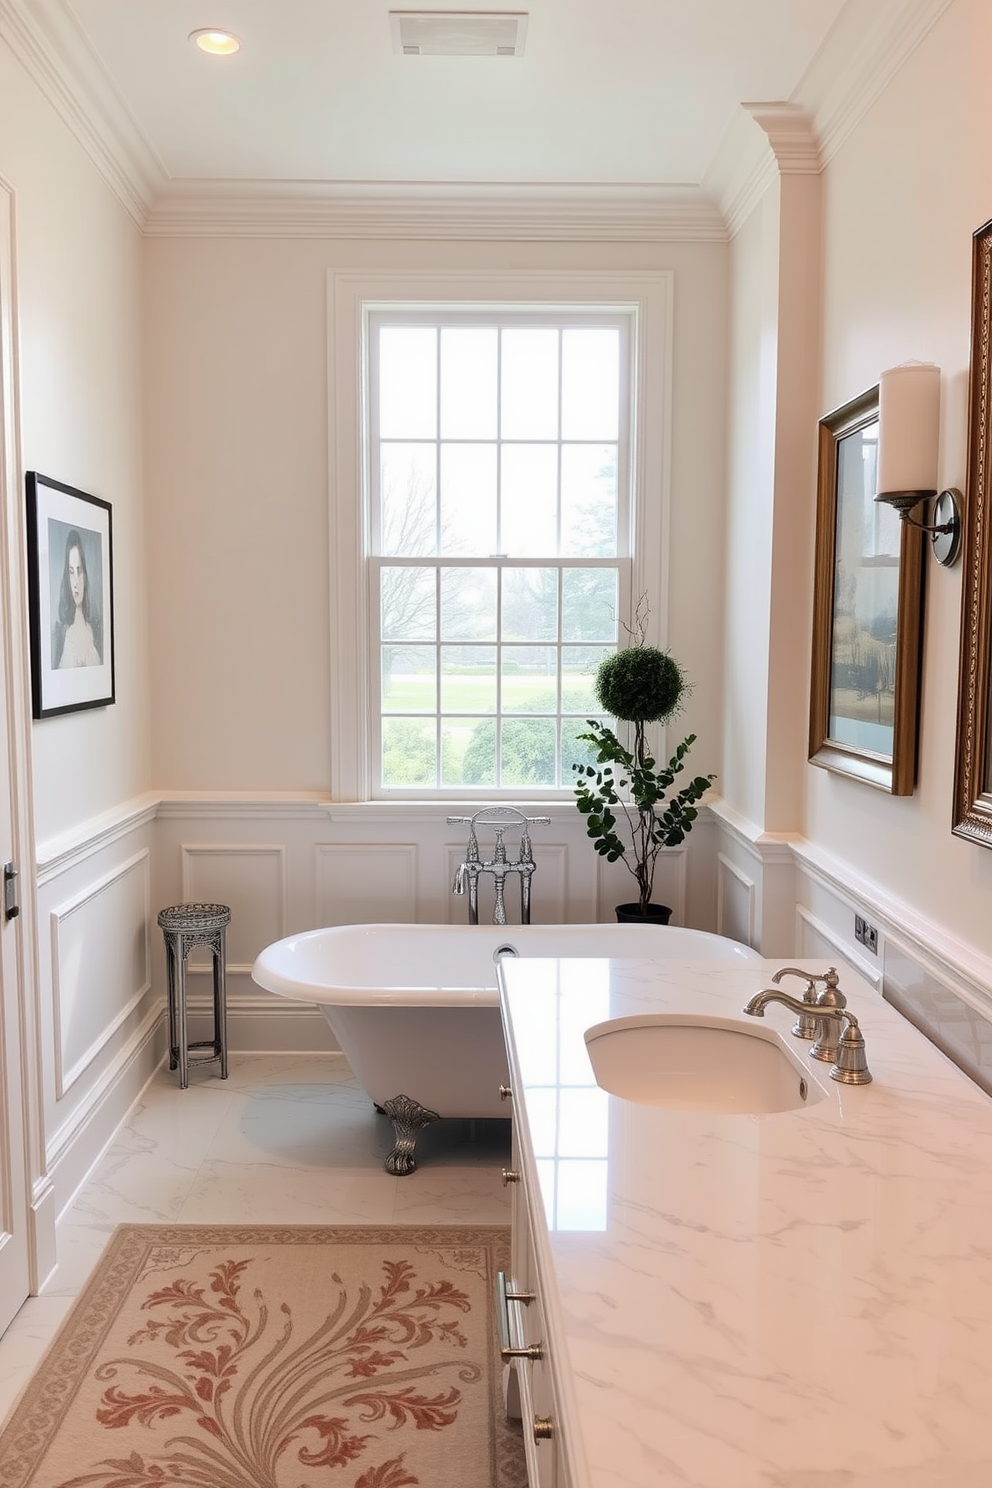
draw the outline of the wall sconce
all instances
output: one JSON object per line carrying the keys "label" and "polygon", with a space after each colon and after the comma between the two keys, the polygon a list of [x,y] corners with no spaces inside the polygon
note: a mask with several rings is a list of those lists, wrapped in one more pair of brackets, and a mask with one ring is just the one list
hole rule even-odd
{"label": "wall sconce", "polygon": [[[930,534],[935,559],[945,567],[954,564],[961,545],[960,493],[950,488],[937,492],[937,462],[939,433],[940,369],[934,364],[911,362],[883,371],[879,381],[878,490],[875,500],[895,508],[901,520]],[[914,507],[934,497],[931,523],[914,520],[910,514]]]}

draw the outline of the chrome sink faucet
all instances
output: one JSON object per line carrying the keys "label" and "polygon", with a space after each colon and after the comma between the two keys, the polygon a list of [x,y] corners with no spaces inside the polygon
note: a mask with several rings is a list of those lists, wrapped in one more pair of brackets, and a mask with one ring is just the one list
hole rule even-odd
{"label": "chrome sink faucet", "polygon": [[[777,986],[783,977],[791,975],[805,980],[807,984],[803,997],[804,1003],[812,1006],[846,1007],[846,997],[839,989],[839,978],[835,967],[830,967],[826,973],[819,975],[812,974],[799,968],[783,967],[773,974],[771,981]],[[792,1030],[796,1037],[812,1041],[819,1041],[822,1032],[818,1017],[811,1011],[805,1011],[798,1019]],[[818,994],[816,986],[823,983],[823,991]]]}
{"label": "chrome sink faucet", "polygon": [[[811,1057],[832,1063],[829,1077],[843,1084],[860,1085],[871,1083],[872,1077],[867,1065],[865,1043],[857,1018],[845,1007],[818,1004],[813,1015],[818,1025],[817,1037],[810,1050]],[[773,987],[759,992],[748,1001],[743,1011],[750,1016],[763,1017],[766,1006],[772,1003],[783,1005],[802,1017],[809,1016],[811,1005]]]}
{"label": "chrome sink faucet", "polygon": [[[478,882],[481,874],[491,874],[494,880],[495,900],[492,924],[503,925],[507,924],[504,893],[505,880],[512,875],[519,876],[521,897],[521,923],[530,924],[531,881],[536,868],[529,829],[531,825],[551,823],[549,816],[528,817],[516,808],[495,806],[482,809],[470,817],[448,816],[447,825],[468,824],[470,828],[465,859],[457,867],[452,886],[454,895],[464,895],[468,884],[469,906],[469,924],[479,924]],[[480,853],[477,831],[478,825],[493,825],[495,841],[491,859],[483,860]],[[518,858],[508,858],[504,837],[507,827],[521,827],[521,834]]]}

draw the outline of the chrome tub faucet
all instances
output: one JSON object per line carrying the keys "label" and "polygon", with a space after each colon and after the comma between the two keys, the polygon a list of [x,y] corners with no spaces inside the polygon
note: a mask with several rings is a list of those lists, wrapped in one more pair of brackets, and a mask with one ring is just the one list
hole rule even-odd
{"label": "chrome tub faucet", "polygon": [[[528,817],[516,808],[496,806],[482,809],[470,817],[460,816],[447,816],[447,825],[468,824],[470,828],[465,859],[457,866],[452,886],[454,895],[464,895],[468,885],[469,905],[469,924],[479,924],[478,886],[480,875],[489,874],[494,878],[495,901],[492,924],[506,925],[504,888],[506,878],[515,875],[520,879],[521,907],[521,923],[529,925],[531,914],[531,880],[536,869],[529,827],[536,824],[547,825],[552,821],[549,816]],[[477,825],[492,825],[496,837],[491,859],[485,860],[481,857],[477,832]],[[522,828],[517,859],[507,857],[504,834],[509,827]]]}

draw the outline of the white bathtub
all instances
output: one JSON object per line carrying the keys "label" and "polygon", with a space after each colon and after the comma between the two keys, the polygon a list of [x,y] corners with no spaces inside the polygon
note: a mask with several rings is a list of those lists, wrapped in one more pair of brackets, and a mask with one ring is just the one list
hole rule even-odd
{"label": "white bathtub", "polygon": [[393,1118],[399,1141],[385,1164],[390,1172],[412,1172],[417,1128],[436,1118],[507,1116],[498,1091],[508,1078],[493,959],[498,947],[509,946],[522,956],[639,957],[691,960],[758,958],[748,947],[720,936],[676,927],[602,924],[522,926],[457,926],[410,924],[367,924],[332,927],[288,937],[264,949],[251,972],[258,985],[279,995],[320,1006],[355,1077],[374,1103]]}

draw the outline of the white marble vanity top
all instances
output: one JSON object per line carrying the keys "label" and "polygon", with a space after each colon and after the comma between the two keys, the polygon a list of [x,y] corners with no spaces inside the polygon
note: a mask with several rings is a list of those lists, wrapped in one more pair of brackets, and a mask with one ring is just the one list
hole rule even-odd
{"label": "white marble vanity top", "polygon": [[[533,1222],[559,1416],[575,1488],[992,1488],[992,1102],[860,978],[843,971],[840,984],[863,1029],[874,1083],[853,1089],[829,1080],[829,1065],[807,1061],[826,1098],[793,1112],[748,1117],[671,1112],[609,1096],[595,1084],[582,1033],[605,1019],[661,1010],[736,1016],[782,962],[731,965],[664,961],[504,960],[501,979],[519,1153],[530,1192],[543,1194],[544,1224]],[[808,1046],[791,1037],[792,1014],[772,1005],[760,1027],[774,1027],[803,1059]],[[787,977],[782,987],[801,997],[803,983]]]}

